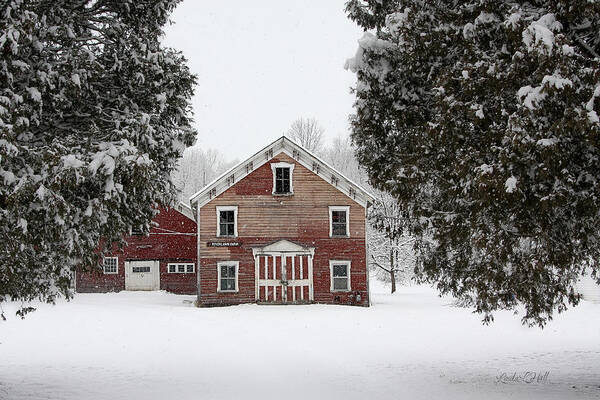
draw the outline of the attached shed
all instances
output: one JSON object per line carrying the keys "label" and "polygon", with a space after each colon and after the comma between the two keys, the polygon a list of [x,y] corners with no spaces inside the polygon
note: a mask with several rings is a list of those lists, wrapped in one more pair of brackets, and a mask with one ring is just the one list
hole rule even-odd
{"label": "attached shed", "polygon": [[127,245],[119,251],[116,245],[113,253],[105,257],[100,269],[96,269],[86,272],[77,272],[76,277],[76,292],[109,292],[125,290],[166,290],[170,292],[184,294],[196,294],[196,223],[193,219],[191,211],[186,205],[181,204],[176,208],[161,208],[159,213],[153,220],[154,224],[148,236],[140,235],[132,235],[125,238]]}

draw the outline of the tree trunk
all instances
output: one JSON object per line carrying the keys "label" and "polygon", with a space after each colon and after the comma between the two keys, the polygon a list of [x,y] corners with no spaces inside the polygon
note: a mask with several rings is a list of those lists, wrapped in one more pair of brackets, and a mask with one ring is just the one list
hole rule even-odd
{"label": "tree trunk", "polygon": [[391,289],[391,293],[393,294],[396,290],[395,267],[394,269],[394,258],[393,249],[391,249],[390,252],[390,269]]}

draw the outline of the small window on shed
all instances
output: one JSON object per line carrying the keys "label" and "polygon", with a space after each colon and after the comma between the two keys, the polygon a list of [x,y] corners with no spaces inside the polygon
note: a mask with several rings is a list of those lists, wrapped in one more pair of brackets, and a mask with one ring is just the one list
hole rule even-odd
{"label": "small window on shed", "polygon": [[194,269],[195,265],[194,263],[169,263],[168,266],[168,273],[194,273],[195,267]]}
{"label": "small window on shed", "polygon": [[118,257],[105,257],[103,260],[103,270],[104,274],[117,274],[118,272]]}

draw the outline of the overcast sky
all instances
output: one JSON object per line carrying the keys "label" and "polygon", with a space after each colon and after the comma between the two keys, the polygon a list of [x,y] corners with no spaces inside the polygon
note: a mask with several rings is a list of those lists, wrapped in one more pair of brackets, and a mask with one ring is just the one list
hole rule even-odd
{"label": "overcast sky", "polygon": [[182,51],[188,59],[188,65],[199,78],[193,102],[198,138],[196,146],[219,149],[228,160],[247,157],[284,133],[297,117],[315,117],[324,127],[328,143],[335,136],[348,134],[348,115],[352,112],[353,96],[348,89],[355,84],[355,75],[343,69],[344,61],[355,54],[361,31],[343,12],[345,0],[226,0],[220,1],[184,0],[173,14],[174,25],[167,28],[163,44]]}

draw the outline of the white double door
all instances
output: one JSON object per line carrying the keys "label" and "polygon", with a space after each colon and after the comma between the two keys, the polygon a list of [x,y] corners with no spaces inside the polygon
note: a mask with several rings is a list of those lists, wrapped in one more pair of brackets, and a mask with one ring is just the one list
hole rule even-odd
{"label": "white double door", "polygon": [[160,290],[160,266],[158,260],[148,260],[146,261],[131,261],[125,262],[125,290]]}
{"label": "white double door", "polygon": [[255,296],[257,301],[262,302],[278,303],[299,302],[308,302],[314,300],[313,291],[313,281],[312,254],[276,253],[278,254],[256,254],[255,259],[256,291]]}

